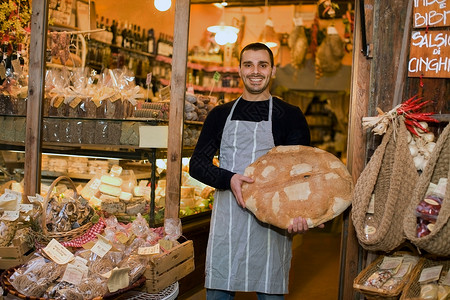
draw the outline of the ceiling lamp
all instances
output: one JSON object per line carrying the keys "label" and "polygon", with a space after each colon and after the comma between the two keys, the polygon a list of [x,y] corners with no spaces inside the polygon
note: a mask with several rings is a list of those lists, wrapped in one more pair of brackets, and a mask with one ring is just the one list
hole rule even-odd
{"label": "ceiling lamp", "polygon": [[262,32],[259,39],[263,43],[270,48],[273,48],[278,46],[278,38],[276,32],[275,33],[273,22],[271,18],[269,17],[268,0],[265,1],[266,15],[266,20],[263,31]]}
{"label": "ceiling lamp", "polygon": [[167,11],[171,6],[171,0],[154,0],[154,4],[156,9],[159,11]]}
{"label": "ceiling lamp", "polygon": [[[232,44],[236,42],[238,37],[239,29],[235,27],[226,25],[224,21],[223,21],[218,25],[210,26],[206,29],[210,32],[215,33],[215,39],[216,43],[220,45],[224,45],[228,43]],[[224,3],[223,3],[219,6],[222,10],[222,20],[224,20],[224,7],[226,2]]]}

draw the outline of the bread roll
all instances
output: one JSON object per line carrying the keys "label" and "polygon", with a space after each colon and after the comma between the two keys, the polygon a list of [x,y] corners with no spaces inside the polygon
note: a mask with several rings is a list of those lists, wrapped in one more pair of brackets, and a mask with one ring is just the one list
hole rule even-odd
{"label": "bread roll", "polygon": [[242,187],[242,195],[247,207],[259,220],[285,229],[292,224],[294,218],[299,217],[306,218],[309,228],[315,227],[335,217],[344,211],[351,203],[353,184],[352,178],[344,164],[332,154],[317,148],[305,146],[277,146],[251,164],[245,171],[244,175],[254,179],[254,183],[244,183]]}

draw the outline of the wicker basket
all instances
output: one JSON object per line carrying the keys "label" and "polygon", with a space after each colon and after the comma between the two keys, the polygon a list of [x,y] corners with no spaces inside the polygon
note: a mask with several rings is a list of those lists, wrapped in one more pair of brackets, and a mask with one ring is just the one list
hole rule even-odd
{"label": "wicker basket", "polygon": [[[15,271],[17,267],[16,267],[5,270],[2,274],[0,278],[2,287],[5,292],[17,297],[21,299],[32,300],[50,300],[47,298],[29,296],[26,296],[17,291],[8,280]],[[139,279],[129,286],[125,288],[119,290],[113,293],[109,293],[101,297],[92,298],[94,300],[110,299],[109,300],[117,299],[118,296],[128,291],[139,288],[139,287],[143,286],[146,280],[145,276],[141,276]]]}
{"label": "wicker basket", "polygon": [[[369,300],[394,300],[399,299],[401,293],[403,289],[417,269],[421,269],[422,263],[423,265],[425,259],[421,258],[410,273],[405,276],[395,289],[391,290],[377,289],[377,288],[364,285],[366,281],[374,272],[378,270],[385,256],[380,256],[363,270],[360,273],[354,280],[353,284],[353,288],[365,296]],[[404,252],[396,252],[393,256],[404,254]]]}
{"label": "wicker basket", "polygon": [[400,300],[415,300],[420,299],[420,284],[418,281],[421,273],[423,269],[439,265],[443,265],[443,270],[448,270],[450,267],[450,260],[437,260],[425,259],[424,262],[420,268],[415,269],[413,273],[411,273],[410,279],[405,287],[401,296]]}
{"label": "wicker basket", "polygon": [[417,218],[415,212],[417,206],[424,197],[430,182],[437,184],[440,178],[448,178],[450,182],[450,123],[443,131],[439,137],[433,152],[426,167],[421,175],[405,213],[403,225],[406,237],[416,246],[432,254],[442,256],[450,256],[450,250],[450,183],[447,184],[445,197],[436,222],[434,231],[424,237],[418,238],[416,234]]}
{"label": "wicker basket", "polygon": [[[408,204],[418,178],[418,174],[407,144],[407,130],[402,119],[394,129],[394,124],[390,125],[381,142],[358,179],[354,190],[352,202],[352,218],[357,236],[360,244],[365,250],[390,252],[402,244],[405,240],[403,229],[403,223],[404,211]],[[373,193],[375,197],[375,210],[373,217],[377,231],[368,237],[366,237],[364,228],[367,209]]]}
{"label": "wicker basket", "polygon": [[74,192],[74,198],[78,200],[78,195],[76,189],[76,187],[73,182],[69,177],[65,176],[60,176],[53,181],[45,198],[42,207],[43,207],[42,218],[42,233],[38,237],[39,242],[48,242],[53,239],[54,239],[60,242],[70,241],[84,234],[88,230],[93,226],[92,222],[89,222],[75,229],[69,231],[63,232],[48,232],[46,224],[46,215],[47,207],[51,194],[55,187],[59,182],[63,180],[67,181]]}

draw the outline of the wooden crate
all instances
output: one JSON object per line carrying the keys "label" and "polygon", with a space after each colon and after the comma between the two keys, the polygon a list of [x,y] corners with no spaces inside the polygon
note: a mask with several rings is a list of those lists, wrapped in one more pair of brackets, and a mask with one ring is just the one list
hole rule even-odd
{"label": "wooden crate", "polygon": [[11,246],[5,247],[0,247],[0,269],[4,270],[25,263],[31,257],[32,253],[31,249],[26,243],[26,242],[20,239],[14,239]]}
{"label": "wooden crate", "polygon": [[194,270],[194,255],[193,242],[189,240],[174,247],[167,252],[162,254],[152,256],[144,274],[146,278],[146,291],[150,293],[157,293],[190,273]]}

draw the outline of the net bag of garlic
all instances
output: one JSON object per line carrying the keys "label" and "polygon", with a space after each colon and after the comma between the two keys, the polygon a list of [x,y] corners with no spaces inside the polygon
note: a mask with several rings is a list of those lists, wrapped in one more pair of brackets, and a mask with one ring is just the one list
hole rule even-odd
{"label": "net bag of garlic", "polygon": [[387,130],[384,135],[381,143],[377,148],[357,180],[352,201],[352,219],[360,245],[367,250],[388,252],[400,246],[405,240],[403,229],[403,221],[404,213],[418,179],[419,175],[414,165],[412,156],[409,151],[407,140],[408,134],[403,117],[397,117],[394,122],[386,121]]}
{"label": "net bag of garlic", "polygon": [[351,196],[353,189],[353,181],[345,165],[333,154],[317,148],[305,146],[278,146],[273,148],[267,153],[256,160],[246,168],[244,175],[254,179],[253,183],[244,183],[242,187],[242,193],[246,206],[260,221],[285,229],[291,224],[293,219],[300,216],[307,219],[308,227],[313,228],[339,215],[351,204]]}
{"label": "net bag of garlic", "polygon": [[445,127],[440,135],[425,167],[416,185],[408,206],[405,213],[403,225],[404,232],[408,240],[409,240],[418,247],[432,254],[437,255],[446,256],[450,255],[450,226],[449,222],[450,214],[450,185],[448,181],[450,177],[450,124]]}

